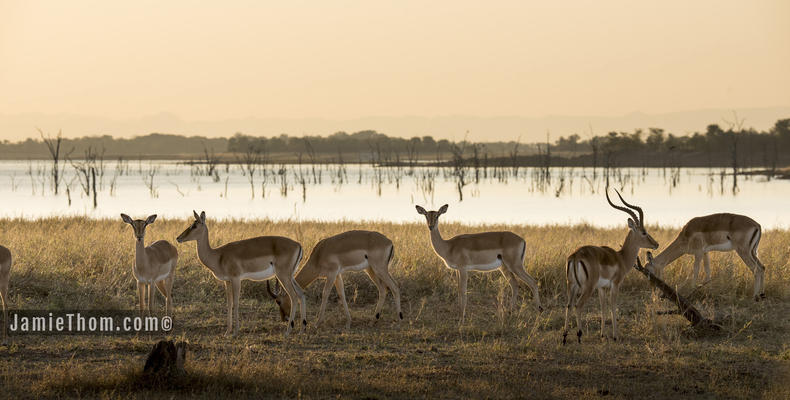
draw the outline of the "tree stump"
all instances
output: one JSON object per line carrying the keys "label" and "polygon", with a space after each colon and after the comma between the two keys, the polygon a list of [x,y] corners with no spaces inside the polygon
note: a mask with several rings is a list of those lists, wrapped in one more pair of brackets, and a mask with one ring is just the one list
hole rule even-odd
{"label": "tree stump", "polygon": [[167,341],[162,340],[155,344],[148,356],[143,370],[143,374],[164,378],[177,375],[184,373],[184,366],[186,358],[186,342],[181,342],[175,343],[171,340]]}

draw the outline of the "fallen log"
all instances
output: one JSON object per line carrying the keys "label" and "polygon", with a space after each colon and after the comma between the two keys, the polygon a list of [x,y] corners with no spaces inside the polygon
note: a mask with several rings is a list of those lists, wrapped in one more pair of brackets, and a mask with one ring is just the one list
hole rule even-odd
{"label": "fallen log", "polygon": [[[709,319],[704,317],[689,301],[670,286],[651,272],[642,266],[641,261],[637,256],[637,262],[634,268],[646,276],[653,287],[660,289],[665,297],[675,303],[678,308],[680,314],[690,321],[693,327],[709,328],[716,330],[722,328]],[[648,260],[652,259],[652,254],[648,253]]]}

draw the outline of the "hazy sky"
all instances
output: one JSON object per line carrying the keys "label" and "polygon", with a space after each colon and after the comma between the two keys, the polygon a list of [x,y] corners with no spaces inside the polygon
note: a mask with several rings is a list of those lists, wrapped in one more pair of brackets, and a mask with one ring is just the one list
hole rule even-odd
{"label": "hazy sky", "polygon": [[230,1],[220,2],[174,1],[0,1],[0,113],[61,113],[126,119],[168,111],[186,120],[219,120],[233,118],[355,118],[371,116],[470,116],[619,115],[634,111],[655,113],[707,108],[790,106],[790,1],[411,1]]}

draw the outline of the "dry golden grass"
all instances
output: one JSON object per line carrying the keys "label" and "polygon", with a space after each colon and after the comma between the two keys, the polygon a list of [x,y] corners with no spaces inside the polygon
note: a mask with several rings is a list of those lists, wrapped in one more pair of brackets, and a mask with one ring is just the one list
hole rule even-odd
{"label": "dry golden grass", "polygon": [[[12,336],[10,346],[0,347],[0,397],[99,397],[104,398],[189,396],[211,398],[226,394],[235,397],[461,398],[670,397],[790,398],[790,346],[787,342],[790,310],[790,231],[764,231],[759,256],[766,265],[766,302],[751,302],[752,276],[735,254],[717,254],[712,257],[713,281],[702,289],[696,303],[708,316],[718,318],[725,328],[718,335],[696,336],[681,317],[656,315],[656,311],[672,308],[652,294],[645,279],[638,273],[629,274],[620,297],[621,342],[600,340],[599,302],[594,298],[586,308],[587,335],[582,344],[560,345],[564,311],[564,258],[582,244],[620,245],[626,229],[598,229],[588,226],[485,226],[441,225],[445,238],[465,231],[512,230],[527,240],[527,271],[539,280],[546,312],[538,316],[524,285],[517,310],[505,312],[509,289],[499,273],[475,274],[470,280],[468,323],[459,330],[455,278],[431,250],[425,224],[290,222],[263,221],[209,221],[213,245],[257,235],[284,235],[300,241],[308,252],[319,239],[350,229],[379,230],[396,244],[396,258],[390,270],[401,289],[405,321],[396,323],[390,296],[381,322],[372,322],[377,290],[363,273],[347,274],[346,289],[354,322],[346,332],[341,307],[333,301],[328,305],[329,319],[322,329],[283,337],[284,327],[261,282],[243,283],[240,338],[223,338],[225,316],[224,290],[197,258],[194,243],[178,244],[180,259],[174,290],[176,328],[169,336],[189,342],[188,374],[165,386],[149,382],[139,374],[147,351],[163,335],[111,336]],[[137,305],[131,268],[133,261],[133,236],[130,228],[118,220],[66,219],[0,220],[0,242],[11,249],[15,257],[11,281],[11,309],[134,309]],[[147,242],[164,238],[172,241],[188,222],[161,218],[147,230]],[[686,293],[692,290],[684,283],[692,267],[688,256],[667,268],[667,279]],[[308,321],[313,322],[323,281],[308,288]],[[664,248],[677,232],[653,227],[649,230]]]}

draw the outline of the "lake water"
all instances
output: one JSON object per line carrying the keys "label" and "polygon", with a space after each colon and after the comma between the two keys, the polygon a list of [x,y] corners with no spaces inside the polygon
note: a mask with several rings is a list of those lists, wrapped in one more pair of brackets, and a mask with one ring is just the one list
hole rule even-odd
{"label": "lake water", "polygon": [[[446,203],[451,206],[443,220],[470,223],[569,224],[586,222],[598,226],[622,226],[626,215],[609,207],[602,194],[606,184],[601,168],[594,179],[592,168],[551,168],[551,181],[540,180],[538,168],[520,168],[517,175],[510,169],[480,171],[480,180],[476,184],[474,169],[465,170],[467,183],[463,188],[463,201],[459,201],[457,182],[449,168],[424,167],[376,168],[369,165],[316,166],[316,174],[310,165],[287,165],[283,174],[280,165],[267,166],[265,186],[260,168],[254,174],[254,198],[247,178],[239,166],[218,166],[218,179],[198,174],[196,167],[171,161],[133,161],[126,162],[108,161],[103,162],[103,176],[97,178],[97,208],[93,207],[93,197],[85,194],[78,174],[71,164],[65,165],[59,195],[54,195],[50,175],[51,161],[0,161],[0,217],[85,216],[93,218],[116,217],[122,212],[138,218],[154,213],[166,218],[187,218],[193,210],[205,210],[210,218],[258,218],[306,220],[381,220],[401,222],[424,222],[414,209],[415,203],[433,210]],[[616,170],[610,179],[613,187],[622,188],[625,199],[644,208],[647,223],[679,227],[692,217],[717,212],[731,212],[749,215],[767,228],[789,228],[790,220],[787,205],[790,198],[790,181],[738,176],[738,189],[733,192],[731,175],[721,175],[721,170],[699,169],[666,170],[633,168]]]}

